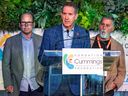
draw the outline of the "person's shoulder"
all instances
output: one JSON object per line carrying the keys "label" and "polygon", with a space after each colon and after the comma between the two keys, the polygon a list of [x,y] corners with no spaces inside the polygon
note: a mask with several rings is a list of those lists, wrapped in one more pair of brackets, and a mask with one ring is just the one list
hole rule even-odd
{"label": "person's shoulder", "polygon": [[8,40],[5,41],[5,45],[11,44],[14,43],[14,45],[16,41],[17,42],[18,37],[19,39],[20,34],[19,33],[17,34],[12,36],[6,39]]}
{"label": "person's shoulder", "polygon": [[57,29],[62,28],[61,23],[60,25],[56,25],[45,29],[45,31],[50,31],[59,30]]}
{"label": "person's shoulder", "polygon": [[77,29],[82,30],[88,32],[88,30],[83,27],[79,26],[80,25],[75,25],[75,29],[76,27]]}
{"label": "person's shoulder", "polygon": [[34,33],[33,32],[33,36],[34,36],[38,38],[42,38],[42,36],[38,34]]}
{"label": "person's shoulder", "polygon": [[124,51],[123,44],[122,44],[115,39],[113,37],[111,43],[113,44],[114,50],[119,51],[122,53],[124,53]]}
{"label": "person's shoulder", "polygon": [[85,29],[85,28],[79,25],[75,24],[75,27],[83,29]]}
{"label": "person's shoulder", "polygon": [[[44,35],[42,35],[47,37],[47,36],[52,36],[53,37],[53,35],[57,34],[57,33],[62,31],[62,26],[61,25],[56,25],[46,29],[44,29]],[[48,35],[46,36],[46,35]]]}
{"label": "person's shoulder", "polygon": [[114,42],[114,44],[121,45],[121,43],[120,43],[115,39],[111,37],[112,42]]}
{"label": "person's shoulder", "polygon": [[13,40],[19,38],[20,34],[20,33],[17,34],[12,36],[7,39],[8,40]]}

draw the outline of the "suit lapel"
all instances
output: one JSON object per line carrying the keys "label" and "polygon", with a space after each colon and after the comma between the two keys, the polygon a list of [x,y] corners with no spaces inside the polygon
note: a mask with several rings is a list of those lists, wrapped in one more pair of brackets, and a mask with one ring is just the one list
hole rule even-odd
{"label": "suit lapel", "polygon": [[75,45],[78,44],[78,39],[76,38],[78,38],[80,34],[78,29],[76,25],[74,27],[74,34],[73,38],[75,39],[72,40],[72,44],[71,48],[74,48],[78,46],[79,45]]}
{"label": "suit lapel", "polygon": [[115,50],[115,43],[113,38],[111,38],[111,49],[112,51]]}
{"label": "suit lapel", "polygon": [[56,38],[58,38],[56,42],[56,43],[60,44],[57,46],[60,46],[61,49],[64,48],[64,44],[63,40],[64,42],[63,34],[62,25],[59,25],[59,26],[56,32],[57,36]]}
{"label": "suit lapel", "polygon": [[34,54],[34,60],[35,64],[34,62],[35,66],[36,73],[38,69],[37,60],[38,59],[36,59],[38,55],[38,49],[39,45],[38,47],[38,42],[36,38],[36,36],[33,32],[33,42]]}
{"label": "suit lapel", "polygon": [[19,56],[20,54],[22,65],[23,63],[23,52],[22,48],[23,50],[22,46],[23,48],[22,41],[22,36],[20,32],[18,36],[17,35],[17,40],[15,41],[19,42],[15,44],[17,44],[17,50],[19,50]]}

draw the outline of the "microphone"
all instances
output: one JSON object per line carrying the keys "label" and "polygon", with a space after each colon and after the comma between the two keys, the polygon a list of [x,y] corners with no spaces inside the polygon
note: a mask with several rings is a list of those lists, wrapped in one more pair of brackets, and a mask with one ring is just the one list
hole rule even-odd
{"label": "microphone", "polygon": [[69,35],[69,30],[65,31],[67,32],[67,36],[71,37]]}

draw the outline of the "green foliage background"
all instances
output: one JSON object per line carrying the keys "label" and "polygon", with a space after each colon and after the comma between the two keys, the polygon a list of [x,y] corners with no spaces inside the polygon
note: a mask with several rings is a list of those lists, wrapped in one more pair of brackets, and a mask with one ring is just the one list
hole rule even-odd
{"label": "green foliage background", "polygon": [[[62,6],[64,2],[68,1],[70,0],[0,0],[0,30],[6,30],[14,32],[12,31],[18,30],[18,26],[19,18],[20,15],[25,12],[29,12],[33,13],[34,17],[35,17],[36,27],[41,28],[45,28],[50,27],[57,24],[61,22],[60,15],[60,11]],[[110,14],[115,18],[116,22],[116,29],[118,30],[122,30],[120,31],[124,33],[122,34],[128,34],[128,0],[87,0],[72,0],[78,7],[79,11],[78,12],[79,16],[76,22],[76,23],[85,28],[89,30],[91,29],[96,30],[98,29],[98,25],[100,20],[103,15]]]}

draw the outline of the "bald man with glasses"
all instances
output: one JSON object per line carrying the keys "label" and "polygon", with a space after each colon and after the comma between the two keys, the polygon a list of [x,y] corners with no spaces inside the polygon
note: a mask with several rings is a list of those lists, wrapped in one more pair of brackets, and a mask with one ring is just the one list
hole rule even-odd
{"label": "bald man with glasses", "polygon": [[3,74],[4,86],[9,95],[14,96],[42,96],[43,92],[43,88],[38,84],[36,80],[36,76],[38,72],[42,67],[39,63],[37,58],[38,52],[40,46],[41,40],[41,36],[34,34],[32,30],[35,25],[32,14],[30,13],[25,13],[21,15],[19,25],[21,32],[18,34],[8,39],[7,40],[5,44],[3,56],[2,66]]}

